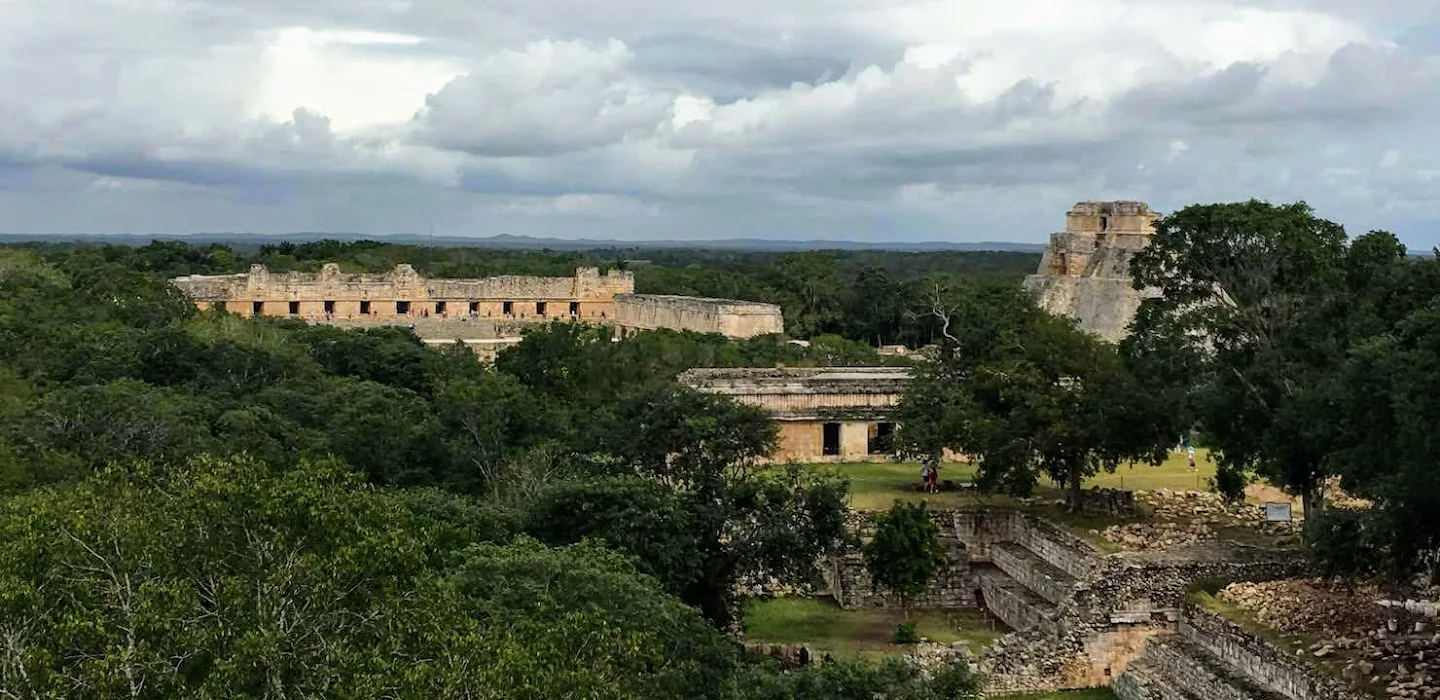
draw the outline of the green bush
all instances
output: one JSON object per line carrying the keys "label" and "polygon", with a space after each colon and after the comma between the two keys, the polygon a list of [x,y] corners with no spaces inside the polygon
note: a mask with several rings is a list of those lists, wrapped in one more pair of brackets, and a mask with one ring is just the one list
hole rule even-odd
{"label": "green bush", "polygon": [[1220,465],[1217,469],[1215,476],[1209,480],[1208,485],[1211,491],[1218,493],[1228,501],[1235,502],[1243,500],[1245,495],[1244,491],[1249,481],[1248,475],[1242,470]]}
{"label": "green bush", "polygon": [[897,625],[894,637],[894,642],[901,645],[916,644],[920,641],[916,622],[912,620],[906,620]]}

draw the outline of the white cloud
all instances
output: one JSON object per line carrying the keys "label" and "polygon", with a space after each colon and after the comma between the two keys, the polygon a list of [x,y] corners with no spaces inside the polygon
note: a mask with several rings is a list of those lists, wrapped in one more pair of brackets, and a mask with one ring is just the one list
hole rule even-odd
{"label": "white cloud", "polygon": [[1163,209],[1194,202],[1244,198],[1303,199],[1356,227],[1389,226],[1423,247],[1436,242],[1440,205],[1432,183],[1440,158],[1430,119],[1440,105],[1440,45],[1408,27],[1440,26],[1434,0],[1073,0],[836,0],[781,3],[744,0],[688,5],[647,0],[460,3],[456,0],[121,2],[117,0],[0,1],[0,200],[11,230],[345,230],[384,234],[432,218],[452,231],[614,237],[743,236],[1042,239],[1066,206],[1081,198],[1140,197]]}
{"label": "white cloud", "polygon": [[269,33],[262,59],[264,75],[254,97],[253,114],[280,120],[301,107],[324,114],[341,130],[407,120],[424,105],[426,96],[442,87],[460,73],[460,66],[452,60],[383,49],[420,46],[425,40],[415,36],[351,30],[313,30],[303,27],[289,27]]}
{"label": "white cloud", "polygon": [[487,57],[472,70],[448,84],[426,100],[426,108],[415,118],[423,139],[441,147],[482,155],[509,156],[540,156],[612,143],[632,134],[643,135],[653,130],[668,117],[674,97],[651,89],[626,71],[632,55],[623,42],[613,39],[600,47],[573,42],[540,41],[528,45],[522,50],[507,50]]}

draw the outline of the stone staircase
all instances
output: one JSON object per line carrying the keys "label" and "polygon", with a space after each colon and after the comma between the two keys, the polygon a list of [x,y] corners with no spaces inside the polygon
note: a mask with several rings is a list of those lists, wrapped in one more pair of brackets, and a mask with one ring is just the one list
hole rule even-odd
{"label": "stone staircase", "polygon": [[1086,549],[1072,546],[1038,531],[1032,520],[1016,515],[992,515],[965,522],[957,520],[954,530],[961,544],[968,550],[985,607],[1000,620],[1016,631],[1038,630],[1054,633],[1061,603],[1072,595],[1077,580],[1065,570],[1095,553]]}
{"label": "stone staircase", "polygon": [[1055,623],[1058,613],[1058,606],[1030,589],[1015,578],[997,568],[977,569],[977,577],[987,610],[1013,630],[1022,632],[1037,628],[1051,633],[1055,632]]}
{"label": "stone staircase", "polygon": [[1285,696],[1268,690],[1236,671],[1205,648],[1195,643],[1182,634],[1173,634],[1151,639],[1144,653],[1113,682],[1112,689],[1122,700],[1290,700]]}
{"label": "stone staircase", "polygon": [[1075,583],[1075,579],[1018,543],[1012,542],[1003,542],[992,545],[990,553],[992,561],[996,567],[1028,589],[1053,605],[1057,605],[1071,593]]}

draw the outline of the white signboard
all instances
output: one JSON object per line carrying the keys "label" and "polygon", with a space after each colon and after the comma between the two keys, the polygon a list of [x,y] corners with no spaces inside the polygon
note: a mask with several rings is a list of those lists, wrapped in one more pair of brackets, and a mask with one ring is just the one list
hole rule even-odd
{"label": "white signboard", "polygon": [[1288,522],[1292,520],[1291,509],[1291,504],[1288,502],[1265,502],[1266,519],[1270,522]]}

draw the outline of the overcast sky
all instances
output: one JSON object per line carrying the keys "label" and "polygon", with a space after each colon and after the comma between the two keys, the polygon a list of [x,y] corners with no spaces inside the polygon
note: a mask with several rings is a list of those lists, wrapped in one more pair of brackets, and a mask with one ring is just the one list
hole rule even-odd
{"label": "overcast sky", "polygon": [[1305,200],[1355,233],[1388,227],[1414,248],[1440,245],[1440,0],[398,0],[0,0],[0,233],[358,232],[489,236],[503,233],[571,238],[823,238],[861,240],[1042,241],[1078,199],[1140,199],[1165,212],[1189,203],[1244,199]]}

